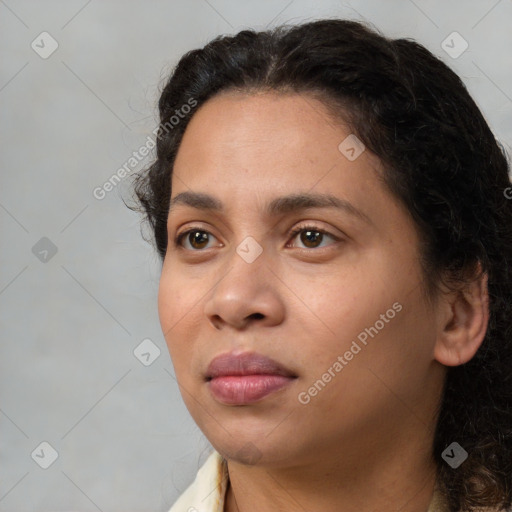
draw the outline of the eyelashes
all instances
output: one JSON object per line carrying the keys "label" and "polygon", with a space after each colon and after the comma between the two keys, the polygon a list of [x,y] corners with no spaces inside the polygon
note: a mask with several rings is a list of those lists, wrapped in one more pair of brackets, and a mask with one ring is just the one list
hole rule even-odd
{"label": "eyelashes", "polygon": [[[174,240],[174,247],[193,252],[199,252],[209,247],[193,247],[190,241],[190,236],[192,233],[201,234],[194,243],[198,241],[201,243],[205,241],[208,242],[208,237],[213,236],[209,231],[201,227],[198,226],[192,227],[183,232],[177,234]],[[313,224],[303,224],[291,230],[287,233],[288,240],[296,238],[298,234],[305,233],[306,235],[306,243],[315,243],[316,240],[311,241],[310,237],[320,238],[322,243],[325,237],[330,238],[336,242],[341,240],[340,239],[328,231],[320,227]],[[309,250],[322,249],[326,246],[306,247],[296,247],[299,249],[308,251]],[[184,241],[188,242],[192,248],[188,248],[184,246]]]}
{"label": "eyelashes", "polygon": [[[304,226],[300,226],[290,231],[288,236],[293,239],[297,237],[301,233],[312,233],[321,235],[322,242],[325,236],[330,237],[336,241],[340,240],[329,232],[317,226],[313,225],[306,225]],[[315,249],[319,247],[306,247],[306,249]]]}

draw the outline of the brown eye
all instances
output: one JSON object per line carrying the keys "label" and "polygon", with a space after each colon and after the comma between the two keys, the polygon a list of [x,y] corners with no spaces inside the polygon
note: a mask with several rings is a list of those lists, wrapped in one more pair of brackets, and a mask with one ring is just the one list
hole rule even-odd
{"label": "brown eye", "polygon": [[305,230],[301,232],[300,240],[305,246],[309,248],[313,248],[317,247],[317,244],[321,243],[323,236],[323,232],[318,231]]}
{"label": "brown eye", "polygon": [[[305,249],[311,249],[322,248],[325,237],[330,238],[335,241],[339,240],[335,236],[325,231],[314,226],[303,226],[297,228],[288,235],[293,239],[300,235],[300,241]],[[176,247],[180,246],[187,250],[198,251],[207,248],[210,238],[212,234],[205,230],[196,228],[192,228],[176,236],[174,243]]]}
{"label": "brown eye", "polygon": [[[198,250],[204,249],[207,245],[209,241],[209,236],[211,235],[209,232],[195,228],[193,228],[180,234],[176,237],[175,244],[177,246],[182,246],[187,249]],[[185,247],[184,241],[189,243],[190,247]]]}
{"label": "brown eye", "polygon": [[307,226],[300,226],[294,230],[290,234],[290,238],[295,239],[300,233],[300,241],[306,249],[313,249],[325,247],[321,245],[325,237],[331,238],[332,240],[336,241],[339,239],[325,231],[314,226]]}

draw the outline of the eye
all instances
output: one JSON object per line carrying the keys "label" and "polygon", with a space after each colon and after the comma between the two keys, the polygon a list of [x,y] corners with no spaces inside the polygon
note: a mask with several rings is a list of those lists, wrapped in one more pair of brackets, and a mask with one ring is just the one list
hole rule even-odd
{"label": "eye", "polygon": [[[195,227],[197,228],[192,228],[184,232],[177,235],[174,241],[174,245],[177,247],[180,246],[186,249],[191,250],[199,250],[207,248],[207,244],[209,240],[209,236],[214,236],[207,231],[201,228]],[[192,248],[184,246],[183,241],[188,242],[191,247]]]}
{"label": "eye", "polygon": [[[314,249],[324,247],[320,245],[324,240],[326,236],[335,241],[339,240],[338,238],[326,231],[314,225],[302,225],[292,230],[288,235],[290,239],[297,238],[297,235],[302,234],[300,240],[304,245],[306,249]],[[175,237],[174,244],[177,247],[182,247],[187,250],[191,250],[197,252],[208,247],[209,237],[213,236],[210,232],[198,227],[194,227],[187,230],[179,234]],[[189,244],[188,248],[185,243]]]}
{"label": "eye", "polygon": [[304,244],[307,249],[313,249],[323,247],[318,244],[320,244],[324,241],[324,237],[326,236],[336,241],[339,240],[338,238],[326,231],[316,226],[312,225],[302,225],[292,230],[289,235],[292,239],[297,237],[297,235],[301,234],[300,241]]}

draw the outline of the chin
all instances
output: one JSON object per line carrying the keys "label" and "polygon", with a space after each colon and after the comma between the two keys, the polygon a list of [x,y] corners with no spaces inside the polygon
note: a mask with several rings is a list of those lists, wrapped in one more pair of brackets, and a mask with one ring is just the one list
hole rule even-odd
{"label": "chin", "polygon": [[247,466],[255,466],[265,461],[264,460],[263,453],[253,442],[249,441],[244,444],[238,445],[239,446],[232,445],[222,448],[222,451],[218,450],[224,458]]}
{"label": "chin", "polygon": [[259,466],[276,467],[288,465],[295,457],[295,449],[288,441],[277,438],[273,439],[267,439],[263,436],[255,436],[252,440],[249,435],[243,436],[230,436],[227,434],[222,440],[209,439],[213,447],[226,459],[233,462],[247,466]]}

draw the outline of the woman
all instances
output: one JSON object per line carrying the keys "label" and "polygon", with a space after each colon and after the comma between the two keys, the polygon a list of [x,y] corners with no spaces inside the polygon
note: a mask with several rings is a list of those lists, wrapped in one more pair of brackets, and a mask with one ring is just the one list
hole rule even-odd
{"label": "woman", "polygon": [[340,20],[323,20],[266,32],[243,31],[232,37],[220,37],[182,57],[159,98],[160,121],[156,161],[136,178],[135,193],[153,230],[155,244],[163,263],[159,292],[159,316],[183,398],[191,415],[215,449],[171,511],[419,511],[500,510],[512,504],[512,470],[512,205],[506,157],[460,79],[422,46],[408,39],[389,39],[357,22]]}

